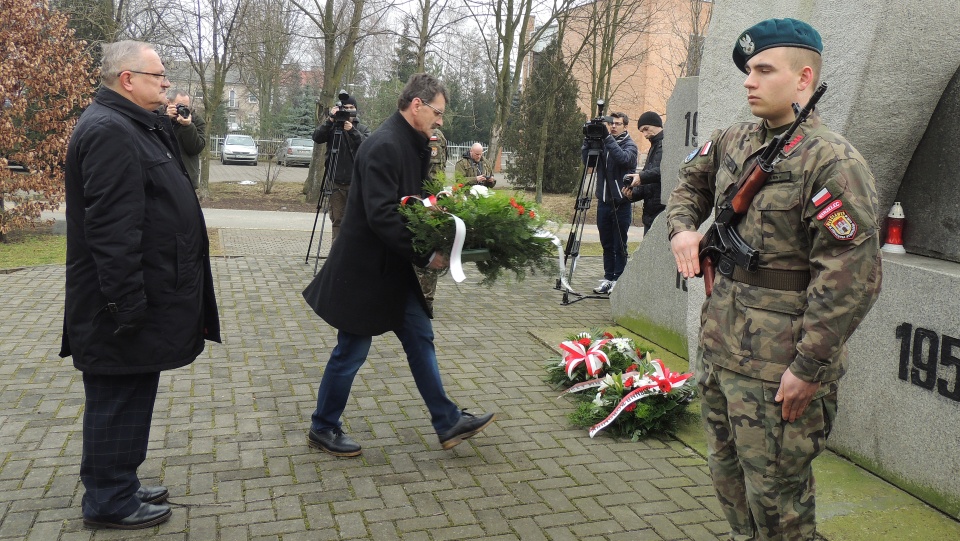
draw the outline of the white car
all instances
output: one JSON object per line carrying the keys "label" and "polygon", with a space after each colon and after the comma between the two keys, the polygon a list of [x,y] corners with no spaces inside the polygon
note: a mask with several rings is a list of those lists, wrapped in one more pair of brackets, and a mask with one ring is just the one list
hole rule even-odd
{"label": "white car", "polygon": [[277,164],[285,166],[295,164],[309,166],[312,160],[314,144],[313,140],[309,138],[287,138],[277,153]]}
{"label": "white car", "polygon": [[221,152],[221,163],[225,165],[231,162],[246,163],[256,166],[258,159],[258,148],[253,138],[249,135],[233,134],[228,134],[224,140]]}

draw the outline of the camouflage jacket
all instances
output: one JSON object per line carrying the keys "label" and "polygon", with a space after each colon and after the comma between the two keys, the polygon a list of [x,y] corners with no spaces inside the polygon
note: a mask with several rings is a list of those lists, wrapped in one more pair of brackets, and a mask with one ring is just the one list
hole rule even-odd
{"label": "camouflage jacket", "polygon": [[464,153],[463,157],[455,164],[455,175],[458,179],[462,177],[467,184],[477,184],[476,177],[481,174],[485,176],[492,176],[494,173],[492,163],[485,157],[481,157],[480,163],[472,160],[468,151]]}
{"label": "camouflage jacket", "polygon": [[430,164],[430,175],[434,176],[438,173],[444,172],[447,160],[447,142],[445,136],[439,129],[435,129],[429,141],[428,145],[431,153]]}
{"label": "camouflage jacket", "polygon": [[[785,148],[786,158],[780,162],[736,228],[747,243],[760,252],[760,268],[810,272],[810,283],[804,291],[783,291],[745,284],[717,274],[712,296],[707,299],[702,309],[700,343],[706,359],[738,373],[768,381],[778,381],[786,368],[805,381],[833,382],[845,374],[847,353],[845,343],[874,303],[880,290],[881,274],[877,214],[877,197],[873,176],[860,153],[841,136],[822,126],[818,114],[812,114]],[[680,183],[670,196],[667,211],[669,234],[697,229],[721,201],[724,192],[754,160],[769,137],[765,124],[744,123],[714,132],[704,145],[689,155],[680,169]]]}

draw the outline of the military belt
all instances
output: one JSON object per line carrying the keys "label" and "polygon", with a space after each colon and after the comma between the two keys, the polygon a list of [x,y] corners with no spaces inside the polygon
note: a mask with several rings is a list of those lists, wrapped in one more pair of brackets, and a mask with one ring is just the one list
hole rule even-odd
{"label": "military belt", "polygon": [[767,269],[761,268],[754,272],[750,272],[737,265],[731,278],[736,281],[750,285],[783,291],[806,291],[811,277],[809,271],[798,271]]}

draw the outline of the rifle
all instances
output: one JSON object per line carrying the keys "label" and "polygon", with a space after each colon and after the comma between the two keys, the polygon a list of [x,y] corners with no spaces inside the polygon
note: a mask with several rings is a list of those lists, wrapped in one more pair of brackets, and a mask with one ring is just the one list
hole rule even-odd
{"label": "rifle", "polygon": [[728,277],[732,276],[737,265],[751,272],[756,272],[759,264],[759,252],[748,245],[738,232],[736,226],[747,211],[753,199],[764,185],[775,168],[784,157],[782,151],[800,125],[805,121],[827,89],[826,83],[821,83],[803,109],[796,112],[796,119],[786,131],[774,138],[736,183],[730,185],[725,192],[723,201],[718,208],[715,221],[701,240],[699,246],[699,254],[701,274],[704,279],[706,296],[711,296],[716,272]]}

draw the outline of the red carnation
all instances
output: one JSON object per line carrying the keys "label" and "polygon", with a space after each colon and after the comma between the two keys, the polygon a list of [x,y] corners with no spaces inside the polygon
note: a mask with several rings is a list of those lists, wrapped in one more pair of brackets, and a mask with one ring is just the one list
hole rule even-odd
{"label": "red carnation", "polygon": [[668,393],[672,390],[672,386],[670,382],[666,379],[662,379],[657,382],[659,390],[664,393]]}
{"label": "red carnation", "polygon": [[628,377],[623,383],[625,388],[629,388],[633,387],[634,383],[634,378],[632,377]]}
{"label": "red carnation", "polygon": [[578,343],[586,347],[590,346],[592,342],[593,341],[589,338],[585,337],[577,340]]}
{"label": "red carnation", "polygon": [[631,412],[635,410],[638,405],[638,402],[634,402],[625,407],[624,411],[627,412]]}
{"label": "red carnation", "polygon": [[535,214],[534,211],[530,210],[529,213],[530,218],[535,218]]}
{"label": "red carnation", "polygon": [[605,332],[604,331],[603,336],[608,339],[613,339],[614,337],[611,333],[607,332]]}
{"label": "red carnation", "polygon": [[632,364],[627,368],[627,372],[637,371],[638,370],[638,366],[636,364]]}

